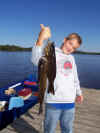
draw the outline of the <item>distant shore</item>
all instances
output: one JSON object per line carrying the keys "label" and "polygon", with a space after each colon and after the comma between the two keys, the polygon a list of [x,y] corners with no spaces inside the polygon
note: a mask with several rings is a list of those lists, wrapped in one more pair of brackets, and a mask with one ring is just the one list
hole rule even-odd
{"label": "distant shore", "polygon": [[100,53],[98,52],[91,52],[79,51],[75,51],[74,54],[81,54],[94,55],[100,55]]}
{"label": "distant shore", "polygon": [[28,48],[26,48],[14,45],[0,45],[0,51],[7,51],[11,52],[22,51],[32,51],[32,47]]}
{"label": "distant shore", "polygon": [[[22,51],[32,51],[32,47],[27,48],[14,45],[10,45],[6,44],[8,45],[0,45],[0,51],[7,51],[11,52]],[[100,55],[100,53],[98,52],[91,52],[79,51],[75,51],[74,54],[82,54],[95,55]]]}

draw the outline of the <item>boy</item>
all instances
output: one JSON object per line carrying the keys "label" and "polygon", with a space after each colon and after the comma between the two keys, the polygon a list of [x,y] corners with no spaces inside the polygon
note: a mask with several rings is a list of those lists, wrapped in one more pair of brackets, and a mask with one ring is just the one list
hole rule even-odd
{"label": "boy", "polygon": [[[57,68],[56,73],[56,77],[54,81],[54,85],[55,95],[46,92],[44,100],[46,104],[45,109],[44,131],[44,133],[54,133],[58,120],[60,120],[60,124],[62,133],[72,133],[72,129],[73,125],[75,110],[75,101],[79,103],[82,103],[83,99],[82,93],[81,91],[77,73],[77,70],[74,58],[71,54],[72,53],[78,48],[79,48],[82,42],[81,38],[77,33],[73,33],[68,36],[69,37],[64,38],[64,41],[60,48],[55,48],[56,58],[56,64]],[[39,65],[38,64],[39,59],[42,55],[42,53],[44,46],[44,40],[46,40],[51,37],[50,27],[44,27],[43,23],[42,25],[41,23],[41,30],[37,41],[32,50],[32,54],[34,54],[34,56],[32,56],[32,61],[35,66]]]}

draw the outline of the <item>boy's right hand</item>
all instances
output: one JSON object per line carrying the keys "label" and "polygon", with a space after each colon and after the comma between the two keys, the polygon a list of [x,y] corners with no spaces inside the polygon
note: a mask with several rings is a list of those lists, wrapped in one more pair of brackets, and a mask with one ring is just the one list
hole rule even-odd
{"label": "boy's right hand", "polygon": [[44,40],[48,40],[51,36],[51,32],[49,27],[46,27],[42,24],[40,24],[41,30],[39,34],[38,40],[37,41],[37,45],[42,45]]}

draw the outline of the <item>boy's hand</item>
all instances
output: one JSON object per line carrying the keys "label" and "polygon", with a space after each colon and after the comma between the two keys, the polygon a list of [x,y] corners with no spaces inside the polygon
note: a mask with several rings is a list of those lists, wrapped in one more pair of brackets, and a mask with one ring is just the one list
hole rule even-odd
{"label": "boy's hand", "polygon": [[40,24],[41,30],[39,34],[39,36],[36,44],[38,45],[42,45],[44,40],[48,40],[51,36],[51,32],[49,27],[46,27],[42,24]]}
{"label": "boy's hand", "polygon": [[77,103],[81,104],[83,101],[83,96],[82,95],[80,96],[76,96],[76,103]]}
{"label": "boy's hand", "polygon": [[42,24],[40,24],[41,29],[40,34],[43,39],[46,40],[51,37],[51,32],[49,27],[46,27]]}

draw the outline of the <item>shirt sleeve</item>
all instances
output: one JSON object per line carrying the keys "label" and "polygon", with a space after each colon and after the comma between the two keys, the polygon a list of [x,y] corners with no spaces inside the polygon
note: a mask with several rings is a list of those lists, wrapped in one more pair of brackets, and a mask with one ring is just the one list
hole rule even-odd
{"label": "shirt sleeve", "polygon": [[39,46],[35,44],[34,45],[32,49],[32,51],[31,62],[32,62],[34,66],[38,66],[38,63],[40,58],[43,54],[43,46]]}
{"label": "shirt sleeve", "polygon": [[44,48],[46,47],[48,40],[44,40],[43,45],[40,46],[36,45],[36,42],[33,46],[32,51],[31,62],[32,62],[34,66],[38,66],[39,59],[44,55]]}
{"label": "shirt sleeve", "polygon": [[80,88],[80,82],[78,77],[77,68],[75,61],[74,59],[74,83],[76,91],[76,95],[78,96],[82,95],[82,90]]}

